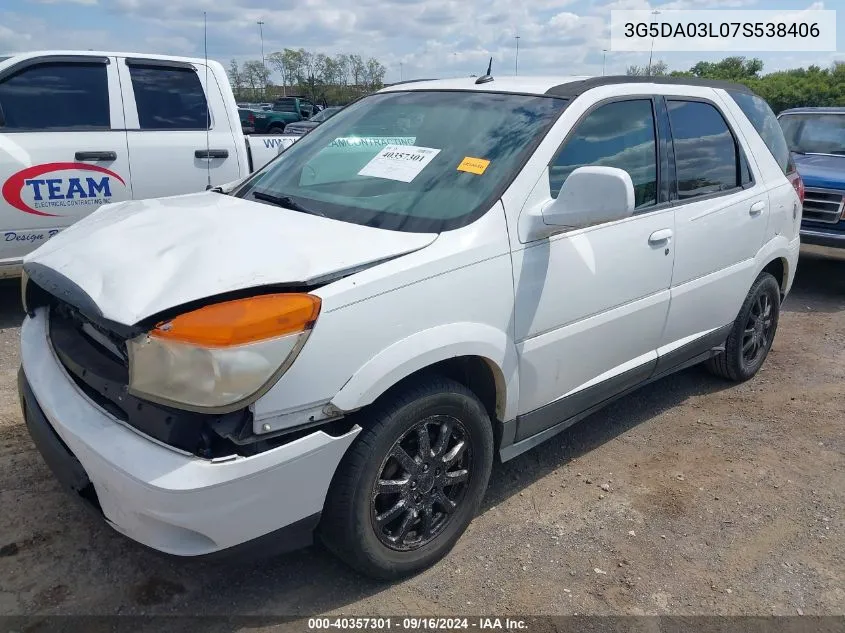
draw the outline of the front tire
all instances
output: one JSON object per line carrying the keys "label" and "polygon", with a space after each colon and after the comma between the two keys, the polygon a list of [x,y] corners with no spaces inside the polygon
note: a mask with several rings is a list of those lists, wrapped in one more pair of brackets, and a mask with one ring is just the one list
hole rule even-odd
{"label": "front tire", "polygon": [[493,437],[490,419],[483,405],[473,393],[457,382],[436,375],[414,386],[400,389],[370,409],[361,413],[364,428],[339,465],[328,494],[319,531],[322,542],[341,559],[359,572],[378,579],[396,579],[426,569],[447,554],[465,530],[477,511],[487,486],[493,461]]}
{"label": "front tire", "polygon": [[753,377],[761,367],[771,348],[778,326],[780,302],[780,286],[770,273],[761,273],[750,290],[742,306],[726,341],[724,352],[708,360],[707,365],[708,369],[717,376],[736,382],[743,382]]}

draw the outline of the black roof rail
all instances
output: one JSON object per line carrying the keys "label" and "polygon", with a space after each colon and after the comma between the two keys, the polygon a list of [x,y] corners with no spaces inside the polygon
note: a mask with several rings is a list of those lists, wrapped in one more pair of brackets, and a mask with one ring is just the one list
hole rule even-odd
{"label": "black roof rail", "polygon": [[436,81],[438,78],[423,78],[419,79],[415,79],[405,80],[398,82],[383,85],[385,87],[391,87],[399,85],[407,84],[412,83],[430,81]]}
{"label": "black roof rail", "polygon": [[636,83],[647,83],[677,85],[699,86],[716,88],[754,94],[752,90],[743,84],[720,80],[705,79],[694,77],[675,77],[661,76],[649,77],[620,75],[612,76],[595,77],[571,82],[554,86],[546,91],[545,95],[574,98],[591,89],[603,86]]}

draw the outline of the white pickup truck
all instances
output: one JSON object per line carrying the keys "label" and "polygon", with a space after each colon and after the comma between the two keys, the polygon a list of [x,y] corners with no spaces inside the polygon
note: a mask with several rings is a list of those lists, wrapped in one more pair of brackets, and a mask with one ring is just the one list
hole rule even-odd
{"label": "white pickup truck", "polygon": [[293,141],[277,135],[243,136],[235,99],[224,68],[218,62],[168,56],[103,52],[47,51],[0,57],[0,278],[19,275],[22,257],[68,226],[106,203],[191,193],[244,178],[276,156],[279,148]]}

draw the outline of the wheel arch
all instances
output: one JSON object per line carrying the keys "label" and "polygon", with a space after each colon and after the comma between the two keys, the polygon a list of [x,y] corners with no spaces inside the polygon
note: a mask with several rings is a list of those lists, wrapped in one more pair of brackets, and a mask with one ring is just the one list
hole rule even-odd
{"label": "wheel arch", "polygon": [[798,260],[798,252],[795,242],[789,242],[785,236],[778,235],[764,244],[755,257],[755,280],[761,273],[766,272],[774,276],[780,288],[781,300],[785,298],[791,287]]}
{"label": "wheel arch", "polygon": [[784,298],[788,284],[789,274],[790,270],[788,261],[785,257],[779,256],[772,259],[762,268],[761,273],[765,272],[771,274],[778,283],[780,288],[781,300]]}
{"label": "wheel arch", "polygon": [[486,407],[492,419],[503,421],[513,417],[517,401],[515,350],[509,337],[502,331],[485,324],[460,323],[428,329],[414,334],[393,344],[374,356],[351,377],[331,400],[331,404],[343,411],[349,412],[365,407],[396,387],[429,373],[435,372],[459,382],[475,393]]}

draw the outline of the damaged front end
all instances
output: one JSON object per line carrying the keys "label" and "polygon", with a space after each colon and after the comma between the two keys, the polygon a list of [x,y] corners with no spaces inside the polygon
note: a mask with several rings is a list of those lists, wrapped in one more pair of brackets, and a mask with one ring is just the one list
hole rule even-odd
{"label": "damaged front end", "polygon": [[[55,274],[49,275],[35,267],[25,279],[22,291],[25,307],[30,316],[41,308],[48,312],[50,346],[69,378],[94,404],[120,422],[161,444],[206,459],[222,459],[234,456],[250,456],[275,448],[311,433],[317,426],[329,435],[340,436],[353,426],[336,411],[289,427],[281,431],[259,435],[254,432],[251,405],[261,394],[257,391],[249,398],[232,406],[206,411],[143,394],[132,388],[131,370],[133,342],[148,336],[158,323],[168,323],[174,314],[157,315],[134,326],[127,326],[104,319],[84,297]],[[208,299],[213,305],[245,295],[251,297],[278,292],[279,288],[263,288]],[[281,375],[282,371],[275,371],[268,387]],[[311,288],[287,288],[301,292]],[[183,307],[169,313],[185,312]],[[197,304],[187,309],[198,309]]]}

